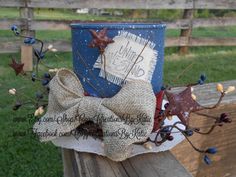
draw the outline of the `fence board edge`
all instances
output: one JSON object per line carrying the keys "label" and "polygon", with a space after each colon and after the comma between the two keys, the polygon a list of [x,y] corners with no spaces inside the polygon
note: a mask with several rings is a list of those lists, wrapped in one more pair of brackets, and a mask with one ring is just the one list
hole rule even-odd
{"label": "fence board edge", "polygon": [[[72,23],[78,22],[82,22],[84,21],[74,20],[29,20],[30,27],[34,30],[70,30],[70,26],[68,26]],[[234,17],[225,17],[223,18],[214,18],[204,19],[200,18],[196,19],[193,19],[193,28],[206,27],[216,27],[235,26],[236,24],[236,18]],[[186,29],[188,28],[190,24],[190,20],[186,19],[178,19],[174,21],[165,21],[161,22],[167,24],[167,29]],[[8,19],[4,18],[6,19],[0,19],[0,28],[1,30],[5,30],[10,29],[11,25],[14,24],[21,26],[25,23],[25,19],[19,19],[21,18],[15,19]],[[160,21],[151,21],[155,23],[157,23]]]}
{"label": "fence board edge", "polygon": [[[28,2],[28,7],[37,8],[68,8],[72,9],[81,8],[113,8],[117,9],[121,8],[128,9],[193,9],[191,8],[200,9],[236,9],[236,2],[234,1],[222,0],[198,0],[194,2],[193,1],[193,0],[188,1],[184,0],[168,0],[167,2],[162,0],[150,0],[146,1],[140,0],[133,1],[125,0],[108,0],[110,1],[104,0],[97,1],[95,0],[72,0],[68,1],[60,0],[46,0],[42,1],[36,0],[32,0]],[[3,7],[24,7],[24,1],[14,0],[0,0],[0,6]]]}

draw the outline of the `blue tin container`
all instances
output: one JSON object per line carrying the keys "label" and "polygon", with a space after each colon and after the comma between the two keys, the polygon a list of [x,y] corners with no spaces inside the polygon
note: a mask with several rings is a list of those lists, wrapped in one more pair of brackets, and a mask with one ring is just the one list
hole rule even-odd
{"label": "blue tin container", "polygon": [[104,29],[102,28],[107,28],[107,36],[111,38],[117,36],[119,32],[125,31],[132,34],[139,36],[145,39],[149,39],[156,44],[154,48],[158,53],[156,65],[151,80],[154,92],[156,93],[161,90],[162,84],[163,74],[164,52],[164,44],[165,28],[165,24],[147,23],[77,23],[75,24],[71,24],[72,32],[72,41],[73,63],[74,71],[80,79],[85,91],[91,95],[99,97],[111,97],[119,91],[121,87],[108,81],[105,79],[99,76],[100,69],[94,68],[94,64],[100,54],[98,48],[92,48],[88,47],[89,44],[93,39],[89,30],[94,30],[98,31]]}

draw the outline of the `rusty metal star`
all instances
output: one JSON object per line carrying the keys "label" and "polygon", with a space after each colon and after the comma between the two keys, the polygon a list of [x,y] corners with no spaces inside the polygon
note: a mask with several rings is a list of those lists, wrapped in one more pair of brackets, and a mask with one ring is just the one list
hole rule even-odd
{"label": "rusty metal star", "polygon": [[110,38],[107,35],[107,28],[103,28],[103,29],[98,32],[97,32],[94,30],[89,30],[93,38],[90,44],[89,43],[89,47],[95,48],[96,46],[99,49],[100,53],[103,53],[108,44],[115,42]]}
{"label": "rusty metal star", "polygon": [[189,119],[191,112],[195,112],[201,110],[202,108],[202,106],[197,103],[192,97],[192,95],[191,86],[190,86],[181,92],[177,94],[172,93],[167,91],[165,91],[165,94],[169,103],[165,111],[165,115],[168,116],[170,116],[177,115],[183,124],[187,126],[189,125]]}
{"label": "rusty metal star", "polygon": [[16,74],[17,75],[24,72],[23,67],[24,67],[24,63],[17,63],[15,59],[12,58],[12,63],[9,64],[10,67],[13,68]]}

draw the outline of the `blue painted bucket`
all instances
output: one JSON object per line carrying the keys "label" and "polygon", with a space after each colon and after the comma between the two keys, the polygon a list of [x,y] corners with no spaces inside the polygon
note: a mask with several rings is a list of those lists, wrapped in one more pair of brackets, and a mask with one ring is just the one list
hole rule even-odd
{"label": "blue painted bucket", "polygon": [[164,52],[164,44],[165,28],[165,24],[147,23],[77,23],[75,24],[71,24],[72,32],[72,41],[73,63],[74,71],[80,79],[83,86],[86,92],[92,95],[99,97],[111,97],[119,91],[121,87],[99,76],[100,69],[94,68],[94,65],[100,54],[98,48],[92,48],[88,47],[89,44],[93,39],[89,30],[94,30],[98,31],[104,29],[102,28],[107,28],[107,36],[112,39],[123,31],[133,34],[137,36],[141,36],[143,39],[147,39],[152,41],[155,45],[153,49],[158,53],[156,63],[151,80],[154,92],[156,93],[161,90],[162,84],[163,74]]}

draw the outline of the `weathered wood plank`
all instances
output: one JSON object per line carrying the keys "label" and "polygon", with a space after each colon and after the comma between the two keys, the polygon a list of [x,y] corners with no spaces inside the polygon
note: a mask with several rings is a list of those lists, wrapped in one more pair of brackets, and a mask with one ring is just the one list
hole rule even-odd
{"label": "weathered wood plank", "polygon": [[[32,29],[39,30],[69,30],[71,29],[70,26],[71,23],[75,23],[84,22],[82,21],[78,21],[72,20],[74,21],[62,20],[37,20],[30,22],[31,26]],[[184,29],[188,28],[189,24],[189,21],[187,20],[180,20],[182,19],[171,22],[161,22],[166,24],[168,29]],[[160,21],[150,21],[153,23],[160,23]],[[92,24],[95,21],[91,21]],[[236,19],[235,21],[235,26],[236,24]],[[131,21],[129,22],[133,22],[135,21]],[[130,21],[125,21],[128,22]],[[1,19],[0,21],[1,23]],[[231,25],[233,25],[232,23]]]}
{"label": "weathered wood plank", "polygon": [[[38,20],[36,21],[32,21],[30,22],[31,26],[32,29],[39,30],[46,30],[44,29],[51,30],[70,30],[70,26],[69,26],[71,23],[80,22],[82,21],[70,21],[66,20],[62,21],[54,20]],[[224,26],[232,26],[236,25],[236,18],[211,18],[209,19],[193,19],[192,22],[193,27],[212,27],[219,26],[217,27]],[[181,19],[174,21],[170,22],[166,21],[168,22],[163,21],[162,23],[164,23],[167,25],[167,29],[185,29],[189,28],[190,24],[190,20],[188,19]],[[151,21],[154,23],[156,22],[155,21]],[[159,23],[158,20],[156,23]]]}
{"label": "weathered wood plank", "polygon": [[130,163],[140,177],[144,176],[153,177],[169,177],[173,176],[178,177],[187,177],[191,176],[179,163],[172,154],[168,151],[155,154],[157,153],[150,153],[143,155],[139,155],[129,159]]}
{"label": "weathered wood plank", "polygon": [[24,7],[25,5],[24,1],[22,0],[0,0],[0,7]]}
{"label": "weathered wood plank", "polygon": [[[14,53],[19,52],[20,48],[20,45],[22,45],[23,41],[13,41],[15,42],[9,41],[2,41],[4,42],[0,42],[0,53]],[[70,51],[72,50],[71,46],[71,42],[67,41],[52,41],[50,42],[44,42],[45,46],[48,46],[49,44],[53,44],[55,48],[59,51],[65,51],[63,52]],[[38,46],[36,45],[35,45],[36,47]]]}
{"label": "weathered wood plank", "polygon": [[70,24],[76,22],[80,22],[78,21],[71,21],[61,20],[63,21],[55,20],[38,20],[36,21],[32,21],[30,22],[31,26],[32,29],[39,30],[68,30],[72,29],[70,28]]}
{"label": "weathered wood plank", "polygon": [[[0,41],[0,53],[14,53],[19,51],[20,46],[22,43],[22,41],[4,41]],[[59,41],[59,40],[57,41],[45,42],[45,46],[49,45],[49,43],[53,44],[55,48],[59,51],[72,51],[71,42],[67,41]],[[166,38],[165,47],[179,46],[183,46],[187,45],[187,41],[183,36],[182,38],[176,37],[172,37],[170,38]],[[205,41],[204,46],[206,43]],[[235,44],[236,46],[236,41]]]}
{"label": "weathered wood plank", "polygon": [[200,38],[195,38],[194,37],[190,38],[190,40],[189,45],[192,46],[235,46],[236,44],[236,38],[209,38],[211,37],[207,38],[204,37]]}
{"label": "weathered wood plank", "polygon": [[189,27],[186,29],[182,29],[180,35],[180,37],[185,37],[187,44],[187,45],[181,46],[179,50],[180,54],[186,54],[188,53],[188,44],[191,36],[192,30],[192,23],[194,12],[194,10],[192,9],[186,9],[184,10],[183,19],[188,19],[189,21]]}
{"label": "weathered wood plank", "polygon": [[[196,134],[190,138],[195,145],[200,148],[204,148],[212,146],[218,147],[219,153],[211,157],[214,163],[210,166],[205,165],[202,161],[202,156],[191,148],[187,141],[185,141],[178,145],[172,150],[171,150],[177,158],[194,176],[197,175],[197,177],[215,177],[230,176],[235,176],[236,174],[235,167],[236,169],[236,159],[231,157],[236,155],[236,125],[234,120],[236,119],[236,92],[232,92],[224,97],[222,104],[219,108],[212,110],[206,110],[202,112],[211,115],[219,116],[223,112],[229,113],[229,115],[234,121],[230,124],[224,125],[221,129],[220,127],[213,131],[211,135],[205,136]],[[216,90],[216,83],[211,83],[200,86],[194,86],[194,93],[197,97],[197,101],[201,104],[205,106],[211,106],[215,104],[218,100],[220,95]],[[212,125],[212,119],[207,119],[192,113],[190,121],[191,124],[199,127],[203,127]],[[231,81],[221,82],[226,90],[229,85],[236,86],[236,79]],[[178,88],[173,88],[173,92],[178,92],[184,89],[180,87]],[[206,130],[206,128],[202,128],[202,132]],[[187,156],[184,154],[191,154],[191,156]]]}
{"label": "weathered wood plank", "polygon": [[4,18],[6,19],[0,19],[0,29],[3,30],[10,30],[10,27],[14,24],[18,26],[21,26],[22,24],[22,20],[18,19],[10,19]]}
{"label": "weathered wood plank", "polygon": [[63,165],[64,177],[76,177],[78,176],[78,172],[77,165],[75,159],[74,152],[68,149],[62,149],[62,153]]}
{"label": "weathered wood plank", "polygon": [[188,45],[188,38],[184,37],[168,37],[170,38],[166,38],[165,41],[165,47],[180,46],[184,46]]}
{"label": "weathered wood plank", "polygon": [[[28,22],[31,29],[34,30],[70,30],[70,24],[72,23],[81,22],[83,21],[75,20],[31,20]],[[199,19],[193,19],[192,22],[192,26],[193,28],[202,27],[216,27],[235,26],[236,24],[236,18],[234,17],[225,17],[223,18],[219,18]],[[167,29],[188,29],[190,25],[190,20],[188,19],[177,19],[179,20],[171,21],[162,21],[167,25]],[[23,26],[26,23],[24,19],[8,19],[4,18],[6,19],[0,19],[0,28],[3,30],[9,30],[13,23],[19,26]],[[159,23],[159,21],[151,21],[154,23]]]}
{"label": "weathered wood plank", "polygon": [[[79,172],[79,176],[114,176],[153,176],[157,177],[174,176],[179,176],[186,177],[190,175],[186,171],[173,156],[169,151],[155,154],[152,153],[136,156],[119,163],[114,162],[106,158],[100,156],[87,153],[78,153],[72,150],[64,150],[73,154],[74,152],[75,159],[71,158],[67,158],[70,162],[63,160],[65,168],[70,168],[73,173]],[[203,164],[201,155],[193,150],[186,141],[175,147],[172,151],[177,157],[192,173],[198,177],[206,176],[207,177],[219,177],[229,175],[233,176],[236,175],[235,169],[236,167],[236,159],[231,157],[236,153],[236,143],[235,139],[236,131],[235,124],[224,125],[223,129],[217,128],[211,135],[207,136],[194,135],[191,139],[199,148],[213,146],[217,146],[219,151],[218,154],[212,157],[213,162],[213,166],[207,166]],[[216,103],[219,95],[217,93],[215,89],[216,82],[194,87],[195,93],[199,102],[206,106]],[[228,112],[231,118],[236,118],[236,94],[233,93],[226,96],[223,101],[223,106],[219,107],[217,110],[205,111],[205,113],[211,114],[216,116],[223,112]],[[192,115],[190,123],[200,127],[212,125],[212,120],[204,119],[200,116]],[[222,82],[225,88],[231,85],[236,85],[236,80],[228,81]],[[184,88],[178,87],[180,88],[174,88],[173,91],[178,92]],[[68,162],[74,164],[72,168],[72,165],[68,166]],[[78,170],[73,169],[76,166]],[[67,171],[69,169],[63,169]],[[205,128],[202,129],[204,132]],[[190,154],[192,155],[185,155]]]}
{"label": "weathered wood plank", "polygon": [[[85,177],[89,176],[90,177],[100,176],[105,177],[135,177],[139,176],[158,177],[167,177],[171,176],[180,177],[189,177],[191,176],[179,162],[175,158],[170,152],[152,153],[141,155],[136,156],[126,160],[122,162],[115,162],[105,157],[89,153],[78,153],[73,150],[63,149],[63,155],[64,173],[65,177],[70,176],[75,177],[73,176],[81,177],[79,176]],[[71,167],[77,167],[77,170],[75,170]],[[75,174],[69,174],[68,171],[69,171]]]}
{"label": "weathered wood plank", "polygon": [[[193,91],[197,98],[197,101],[201,104],[205,106],[207,106],[214,105],[218,100],[220,95],[219,92],[216,91],[216,84],[218,83],[210,83],[202,85],[194,86],[194,91]],[[222,104],[228,104],[235,103],[236,105],[236,91],[235,91],[232,93],[226,94],[222,102]],[[230,81],[219,82],[224,86],[225,90],[226,88],[227,90],[228,86],[236,86],[236,80],[232,80]],[[184,89],[184,87],[177,87],[172,89],[174,93],[175,92],[178,92]]]}
{"label": "weathered wood plank", "polygon": [[234,0],[194,0],[194,7],[198,9],[236,9],[236,1]]}
{"label": "weathered wood plank", "polygon": [[33,51],[32,46],[22,45],[21,48],[21,63],[24,63],[24,71],[32,71],[33,67]]}
{"label": "weathered wood plank", "polygon": [[10,53],[19,52],[21,43],[18,41],[13,42],[11,41],[3,41],[1,42],[0,43],[0,53]]}
{"label": "weathered wood plank", "polygon": [[[132,1],[128,0],[98,0],[100,1],[94,0],[32,0],[28,2],[29,7],[50,8],[68,8],[72,9],[79,8],[102,8],[133,9],[164,9],[162,8],[169,9],[179,9],[192,8],[193,6],[193,0],[187,0],[189,1],[181,0],[168,0],[164,1],[160,0],[136,0]],[[20,7],[24,6],[24,2],[17,0],[0,0],[0,6],[5,7]]]}
{"label": "weathered wood plank", "polygon": [[[234,120],[232,123],[224,126],[223,128],[219,128],[215,131],[203,142],[202,146],[206,147],[207,146],[214,146],[218,147],[218,151],[220,151],[215,155],[217,156],[212,156],[211,158],[214,164],[208,168],[207,166],[201,163],[198,168],[198,171],[196,177],[202,177],[206,176],[209,177],[236,176],[236,159],[234,158],[236,155],[236,126],[235,122],[236,114],[236,104],[232,105],[228,105],[221,108],[217,110],[219,111],[213,113],[214,115],[218,115],[222,112],[228,112],[230,117]],[[213,174],[213,172],[215,173],[217,174]]]}
{"label": "weathered wood plank", "polygon": [[[171,38],[166,38],[165,43],[165,47],[181,46],[190,45],[188,46],[236,46],[236,38],[190,38],[190,40],[189,44],[188,44],[187,39],[188,38],[182,37],[169,37]],[[0,53],[14,53],[19,51],[19,46],[23,43],[20,41],[13,41],[15,42],[9,41],[0,41]],[[58,41],[45,42],[45,46],[52,44],[59,50],[57,51],[70,51],[72,50],[71,46],[71,42],[69,41],[58,40]]]}
{"label": "weathered wood plank", "polygon": [[193,28],[202,27],[219,27],[232,26],[236,25],[236,17],[217,17],[219,18],[214,18],[200,19],[202,18],[197,19],[197,18],[192,21]]}
{"label": "weathered wood plank", "polygon": [[[25,7],[21,7],[20,10],[20,18],[22,18],[24,22],[26,23],[20,26],[23,35],[27,36],[31,36],[34,37],[35,35],[35,31],[31,29],[30,30],[29,21],[30,20],[34,18],[34,12],[33,8],[28,8],[27,5],[27,1],[25,1]],[[21,62],[24,63],[24,67],[25,71],[32,71],[33,67],[33,48],[30,44],[30,46],[26,46],[22,44],[21,47]]]}
{"label": "weathered wood plank", "polygon": [[[236,155],[236,126],[235,122],[236,118],[236,103],[235,105],[236,100],[234,98],[234,103],[228,104],[223,105],[216,109],[209,111],[205,111],[203,112],[212,115],[219,116],[223,112],[228,113],[233,120],[232,124],[227,124],[222,127],[217,127],[210,135],[206,136],[195,134],[190,138],[194,145],[200,148],[213,147],[213,146],[218,148],[218,153],[210,157],[213,162],[209,167],[209,165],[205,165],[202,159],[202,155],[195,151],[191,148],[187,141],[184,141],[171,150],[171,151],[176,157],[188,170],[193,175],[197,177],[230,177],[236,176],[236,158],[234,158]],[[190,124],[200,127],[209,126],[213,123],[211,119],[206,119],[202,117],[193,114],[190,120]],[[202,128],[203,132],[207,128]],[[186,154],[192,154],[187,156]]]}
{"label": "weathered wood plank", "polygon": [[[69,26],[71,23],[82,22],[78,20],[78,21],[72,20],[74,21],[66,20],[35,20],[30,22],[29,22],[32,29],[37,30],[70,30],[70,26]],[[236,25],[236,18],[234,17],[225,17],[223,18],[219,18],[199,19],[193,19],[192,22],[192,26],[193,28],[200,27],[216,27],[232,26]],[[177,19],[179,20],[171,21],[172,22],[166,21],[161,22],[167,25],[167,29],[187,29],[191,25],[189,19]],[[161,21],[152,21],[152,23],[158,23]],[[0,21],[1,23],[1,19]]]}
{"label": "weathered wood plank", "polygon": [[171,38],[166,38],[165,45],[166,47],[179,46],[187,46],[185,45],[194,46],[236,46],[236,38],[219,38],[201,37],[197,38],[193,37],[190,38],[188,44],[188,39],[185,37],[169,37]]}
{"label": "weathered wood plank", "polygon": [[[164,0],[166,1],[160,0],[136,0],[132,1],[128,0],[98,0],[100,1],[94,0],[30,0],[28,3],[29,7],[38,8],[74,8],[115,8],[120,9],[118,8],[125,9],[192,9],[193,7],[196,9],[236,9],[236,1],[232,0],[194,0],[196,1],[190,0]],[[20,0],[0,0],[0,6],[5,7],[24,7],[24,1]]]}

